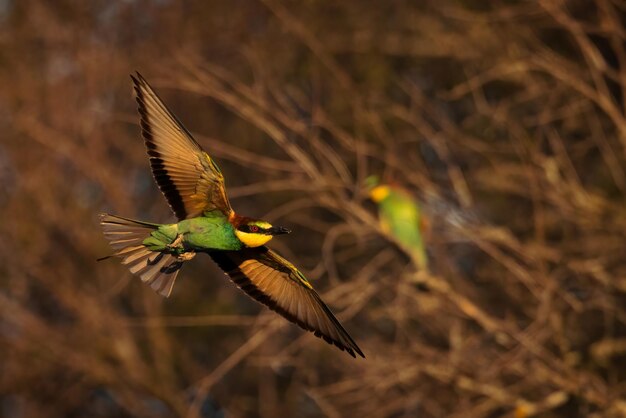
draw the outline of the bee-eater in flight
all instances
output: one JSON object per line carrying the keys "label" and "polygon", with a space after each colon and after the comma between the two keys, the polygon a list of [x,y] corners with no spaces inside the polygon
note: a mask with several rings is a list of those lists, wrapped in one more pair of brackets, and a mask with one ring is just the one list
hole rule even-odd
{"label": "bee-eater in flight", "polygon": [[364,354],[323,301],[303,274],[292,264],[264,245],[276,235],[290,233],[287,228],[272,225],[266,221],[238,215],[232,208],[227,197],[223,175],[215,162],[200,146],[175,115],[171,112],[141,75],[137,73],[132,79],[141,120],[142,133],[149,157],[153,176],[178,219],[178,223],[160,224],[133,220],[109,214],[101,214],[101,226],[116,256],[146,283],[163,296],[169,296],[177,275],[183,264],[199,253],[207,253],[241,290],[287,319],[353,356]]}
{"label": "bee-eater in flight", "polygon": [[409,254],[419,269],[427,272],[428,266],[428,260],[424,243],[424,233],[427,229],[427,221],[421,210],[418,201],[409,191],[397,185],[380,183],[379,179],[374,175],[365,180],[369,188],[369,196],[378,206],[380,224],[383,231],[394,237],[403,250]]}

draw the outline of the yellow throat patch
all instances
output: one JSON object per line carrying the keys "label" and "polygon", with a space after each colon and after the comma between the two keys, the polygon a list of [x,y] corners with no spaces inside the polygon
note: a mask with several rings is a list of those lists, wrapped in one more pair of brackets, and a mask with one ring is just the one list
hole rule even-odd
{"label": "yellow throat patch", "polygon": [[375,187],[370,190],[369,195],[372,200],[377,203],[383,200],[389,195],[390,191],[389,187],[385,185],[380,185]]}
{"label": "yellow throat patch", "polygon": [[[274,236],[270,235],[255,233],[249,233],[238,230],[234,230],[237,237],[242,243],[248,247],[257,247],[263,245],[272,239]],[[270,228],[273,226],[266,222],[258,222],[257,225],[262,228]]]}
{"label": "yellow throat patch", "polygon": [[248,233],[238,230],[234,230],[237,237],[242,243],[248,247],[257,247],[263,245],[272,239],[272,235],[259,234],[255,233]]}

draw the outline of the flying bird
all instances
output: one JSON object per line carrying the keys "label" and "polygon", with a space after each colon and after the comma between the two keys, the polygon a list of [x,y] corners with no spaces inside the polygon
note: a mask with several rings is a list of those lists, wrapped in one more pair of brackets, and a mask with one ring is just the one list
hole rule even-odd
{"label": "flying bird", "polygon": [[149,157],[153,177],[178,219],[178,223],[162,224],[139,221],[108,214],[101,214],[101,224],[104,234],[114,251],[113,256],[121,258],[122,263],[160,294],[166,297],[170,295],[177,275],[184,263],[190,260],[198,253],[207,253],[241,290],[287,319],[353,356],[364,354],[323,301],[307,279],[295,266],[265,245],[275,236],[290,233],[288,229],[273,225],[266,221],[239,215],[232,209],[225,190],[224,176],[215,162],[201,147],[173,113],[168,108],[138,72],[132,79],[141,120],[142,133]]}
{"label": "flying bird", "polygon": [[416,264],[418,268],[424,271],[428,271],[428,260],[424,240],[424,236],[428,228],[428,222],[421,210],[418,200],[407,190],[399,185],[382,183],[375,175],[365,179],[369,189],[369,198],[378,205],[379,219],[382,230],[391,235]]}

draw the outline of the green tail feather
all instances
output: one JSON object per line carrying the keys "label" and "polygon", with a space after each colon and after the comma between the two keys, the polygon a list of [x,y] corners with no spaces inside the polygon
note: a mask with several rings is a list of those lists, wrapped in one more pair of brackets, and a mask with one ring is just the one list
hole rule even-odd
{"label": "green tail feather", "polygon": [[[183,262],[174,255],[163,251],[154,251],[154,243],[148,247],[143,243],[149,238],[153,239],[151,234],[159,228],[158,224],[147,223],[107,214],[101,214],[101,223],[105,237],[109,242],[110,246],[115,250],[113,256],[122,258],[122,264],[127,265],[132,273],[138,275],[142,281],[148,284],[160,294],[166,297],[170,294],[179,270],[182,266]],[[161,248],[165,248],[167,243],[162,243]],[[108,256],[101,259],[112,257]]]}

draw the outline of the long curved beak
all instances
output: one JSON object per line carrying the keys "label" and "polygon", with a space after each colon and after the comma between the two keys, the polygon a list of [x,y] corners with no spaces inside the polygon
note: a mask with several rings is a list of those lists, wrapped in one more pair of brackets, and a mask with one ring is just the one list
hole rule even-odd
{"label": "long curved beak", "polygon": [[271,235],[278,235],[287,234],[291,232],[292,231],[288,229],[283,227],[273,227],[269,229]]}

